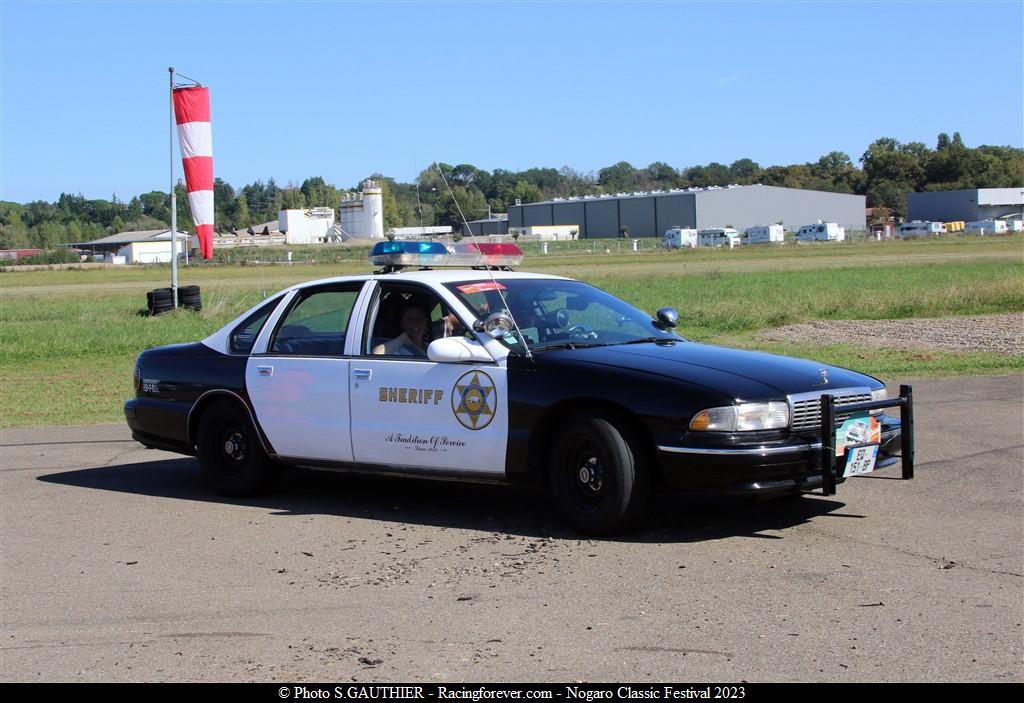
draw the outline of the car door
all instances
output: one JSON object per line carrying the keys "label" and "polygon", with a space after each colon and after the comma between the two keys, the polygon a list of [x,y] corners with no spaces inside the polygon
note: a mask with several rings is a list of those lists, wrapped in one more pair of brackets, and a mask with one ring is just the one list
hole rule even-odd
{"label": "car door", "polygon": [[320,286],[301,291],[292,299],[274,329],[264,352],[249,357],[246,370],[246,387],[260,425],[277,454],[284,457],[349,462],[353,459],[350,437],[349,396],[349,356],[345,353],[350,318],[364,284],[363,282]]}
{"label": "car door", "polygon": [[428,313],[434,336],[449,309],[431,290],[413,284],[381,284],[370,304],[360,354],[351,360],[351,405],[353,453],[356,462],[495,478],[504,477],[508,427],[507,369],[495,363],[432,361],[424,355],[387,354],[384,338],[391,317],[390,335],[401,334],[393,322],[401,317],[405,305],[415,304]]}

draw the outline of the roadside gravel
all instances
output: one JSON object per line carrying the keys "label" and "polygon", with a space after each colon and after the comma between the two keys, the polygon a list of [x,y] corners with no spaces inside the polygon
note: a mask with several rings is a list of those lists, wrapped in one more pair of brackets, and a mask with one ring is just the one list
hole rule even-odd
{"label": "roadside gravel", "polygon": [[759,334],[760,338],[770,341],[795,341],[826,344],[840,342],[844,344],[899,349],[935,349],[962,352],[992,352],[1013,355],[1024,355],[1024,313],[935,318],[887,320],[820,320],[771,329]]}

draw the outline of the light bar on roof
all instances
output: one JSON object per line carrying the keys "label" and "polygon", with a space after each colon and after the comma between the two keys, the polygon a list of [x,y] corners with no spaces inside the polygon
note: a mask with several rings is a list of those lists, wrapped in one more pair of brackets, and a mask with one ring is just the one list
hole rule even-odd
{"label": "light bar on roof", "polygon": [[458,265],[471,266],[510,267],[519,265],[525,256],[522,251],[516,244],[508,243],[487,243],[461,242],[451,246],[451,261]]}
{"label": "light bar on roof", "polygon": [[377,266],[421,266],[425,267],[449,265],[450,254],[447,248],[440,242],[428,241],[390,241],[377,243],[371,251],[369,256],[371,264]]}

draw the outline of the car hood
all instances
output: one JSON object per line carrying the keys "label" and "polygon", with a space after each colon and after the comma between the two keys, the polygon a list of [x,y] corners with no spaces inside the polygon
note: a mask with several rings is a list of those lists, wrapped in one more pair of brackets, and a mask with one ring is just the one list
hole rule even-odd
{"label": "car hood", "polygon": [[[560,361],[611,367],[658,376],[724,393],[738,401],[775,398],[797,393],[854,387],[878,387],[882,382],[869,376],[846,369],[808,360],[765,353],[682,341],[672,344],[647,343],[547,351],[537,355],[555,357]],[[823,384],[823,372],[827,374],[828,382]]]}

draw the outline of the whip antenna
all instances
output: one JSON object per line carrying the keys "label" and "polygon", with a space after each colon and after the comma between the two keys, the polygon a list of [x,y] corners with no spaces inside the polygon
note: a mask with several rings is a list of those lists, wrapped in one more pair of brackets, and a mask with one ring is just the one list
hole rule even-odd
{"label": "whip antenna", "polygon": [[[486,265],[485,266],[494,288],[497,292],[502,303],[504,310],[508,312],[509,318],[511,319],[516,332],[526,352],[526,356],[532,360],[533,356],[525,337],[524,337],[503,293],[502,288],[493,275],[492,266]],[[435,161],[433,165],[436,167],[458,211],[459,215],[466,230],[474,240],[477,236],[470,226],[456,197],[439,163]]]}

